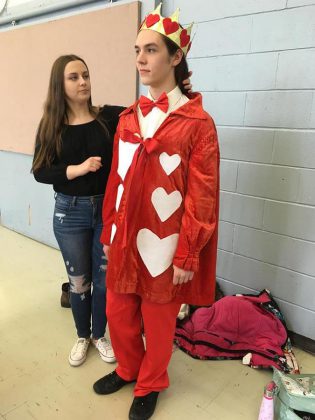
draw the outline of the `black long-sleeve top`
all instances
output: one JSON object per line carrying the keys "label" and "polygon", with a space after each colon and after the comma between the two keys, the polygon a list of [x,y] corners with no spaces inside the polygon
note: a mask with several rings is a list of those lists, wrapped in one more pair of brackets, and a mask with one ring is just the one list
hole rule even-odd
{"label": "black long-sleeve top", "polygon": [[[34,175],[36,181],[48,184],[52,184],[55,191],[68,195],[75,196],[90,196],[104,193],[111,166],[113,144],[113,140],[119,118],[119,114],[126,108],[118,106],[112,106],[106,105],[100,111],[100,116],[108,128],[108,135],[104,130],[100,123],[96,120],[87,123],[76,125],[65,125],[63,130],[61,151],[60,156],[55,158],[51,166],[38,169]],[[66,173],[67,166],[80,164],[91,156],[100,156],[102,160],[102,166],[97,172],[90,172],[85,175],[76,178],[72,180],[68,180]],[[39,147],[35,147],[35,157]]]}

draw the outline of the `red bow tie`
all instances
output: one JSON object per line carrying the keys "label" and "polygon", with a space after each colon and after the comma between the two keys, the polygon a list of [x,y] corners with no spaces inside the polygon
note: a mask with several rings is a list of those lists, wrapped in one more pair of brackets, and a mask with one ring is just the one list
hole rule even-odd
{"label": "red bow tie", "polygon": [[165,92],[155,101],[155,102],[144,96],[141,96],[139,101],[139,105],[142,113],[144,117],[152,110],[155,105],[157,107],[165,113],[167,112],[169,105],[168,98]]}

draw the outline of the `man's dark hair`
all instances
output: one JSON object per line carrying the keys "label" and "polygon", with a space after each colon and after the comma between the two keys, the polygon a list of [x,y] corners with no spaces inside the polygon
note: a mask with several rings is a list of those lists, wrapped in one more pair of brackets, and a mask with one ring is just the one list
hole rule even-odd
{"label": "man's dark hair", "polygon": [[[185,89],[182,82],[189,77],[189,72],[188,65],[184,53],[180,62],[175,68],[175,76],[176,82],[180,89],[181,89],[182,93],[187,94],[187,89]],[[177,50],[180,49],[176,43],[175,43],[167,37],[163,35],[162,36],[170,56],[174,56]]]}

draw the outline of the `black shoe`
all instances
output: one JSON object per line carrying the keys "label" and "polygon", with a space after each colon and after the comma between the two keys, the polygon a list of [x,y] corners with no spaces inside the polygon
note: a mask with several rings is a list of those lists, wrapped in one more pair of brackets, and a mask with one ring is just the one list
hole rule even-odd
{"label": "black shoe", "polygon": [[135,382],[135,380],[131,381],[126,381],[119,376],[116,372],[117,371],[114,371],[109,374],[103,377],[96,382],[94,383],[93,387],[94,391],[98,394],[106,395],[114,393],[119,390],[126,385],[130,383]]}
{"label": "black shoe", "polygon": [[146,420],[150,418],[153,414],[155,410],[156,405],[159,393],[154,391],[142,397],[135,397],[131,406],[129,413],[129,420]]}
{"label": "black shoe", "polygon": [[66,308],[70,308],[71,307],[70,298],[70,284],[68,283],[63,283],[62,286],[62,292],[60,300],[61,306],[62,307]]}

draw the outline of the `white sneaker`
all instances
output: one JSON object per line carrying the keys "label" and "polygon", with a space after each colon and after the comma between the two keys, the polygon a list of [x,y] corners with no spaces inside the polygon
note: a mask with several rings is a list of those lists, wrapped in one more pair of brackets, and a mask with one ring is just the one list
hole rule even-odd
{"label": "white sneaker", "polygon": [[78,366],[82,364],[86,359],[87,355],[87,351],[90,343],[90,339],[82,338],[78,338],[69,355],[69,359],[68,359],[71,366]]}
{"label": "white sneaker", "polygon": [[103,361],[107,362],[108,363],[114,363],[116,360],[113,349],[110,343],[105,337],[102,337],[98,339],[92,339],[93,344],[99,352],[99,354]]}

